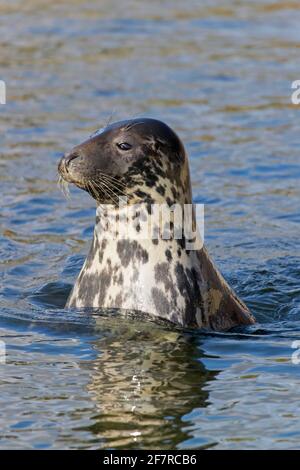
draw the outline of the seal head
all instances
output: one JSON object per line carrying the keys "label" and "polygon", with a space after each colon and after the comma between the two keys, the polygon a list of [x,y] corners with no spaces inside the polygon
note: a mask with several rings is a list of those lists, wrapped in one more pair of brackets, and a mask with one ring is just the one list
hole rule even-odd
{"label": "seal head", "polygon": [[[89,139],[76,147],[62,158],[59,164],[59,172],[65,181],[72,183],[89,192],[99,204],[118,203],[116,196],[127,196],[128,203],[147,202],[166,202],[166,190],[166,186],[170,187],[172,199],[167,202],[176,202],[179,195],[177,190],[187,191],[188,180],[187,176],[183,187],[180,179],[182,171],[187,165],[184,148],[179,138],[166,124],[154,119],[144,118],[118,122],[111,125],[94,135]],[[151,189],[152,197],[157,191],[157,196],[153,198],[149,196],[150,191],[143,192],[142,187]]]}

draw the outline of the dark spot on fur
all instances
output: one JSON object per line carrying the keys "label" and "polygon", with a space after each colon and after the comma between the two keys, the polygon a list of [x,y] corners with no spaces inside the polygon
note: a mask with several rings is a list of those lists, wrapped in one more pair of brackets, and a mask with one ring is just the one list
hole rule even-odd
{"label": "dark spot on fur", "polygon": [[147,202],[147,207],[146,205],[148,214],[151,214],[152,212],[152,203],[151,202]]}
{"label": "dark spot on fur", "polygon": [[100,305],[104,304],[105,298],[112,281],[113,275],[113,269],[111,263],[108,263],[106,267],[101,271],[98,281],[99,301],[99,305]]}
{"label": "dark spot on fur", "polygon": [[137,260],[143,263],[148,262],[149,258],[148,252],[135,240],[131,241],[125,239],[117,241],[117,252],[119,256],[122,266],[126,268],[132,260],[133,263],[136,259]]}
{"label": "dark spot on fur", "polygon": [[178,288],[181,294],[185,300],[185,324],[192,325],[196,323],[195,316],[196,308],[200,308],[201,312],[203,312],[203,304],[199,287],[197,273],[195,269],[184,268],[182,264],[178,262],[176,265],[175,272]]}
{"label": "dark spot on fur", "polygon": [[164,263],[159,263],[155,265],[155,278],[156,282],[162,282],[164,283],[169,274],[169,264],[166,262],[162,262]]}
{"label": "dark spot on fur", "polygon": [[182,237],[180,238],[179,238],[176,240],[179,247],[178,249],[184,250],[185,248],[185,239],[186,238]]}
{"label": "dark spot on fur", "polygon": [[165,188],[161,185],[159,185],[156,189],[157,192],[163,196],[165,195]]}
{"label": "dark spot on fur", "polygon": [[168,248],[165,252],[166,257],[169,262],[171,262],[172,258],[172,254],[170,250]]}
{"label": "dark spot on fur", "polygon": [[140,190],[136,190],[138,191],[135,191],[136,196],[141,197],[139,198],[144,198],[148,196],[149,195],[145,192]]}
{"label": "dark spot on fur", "polygon": [[115,308],[121,308],[122,304],[122,293],[119,293],[116,297],[114,302]]}
{"label": "dark spot on fur", "polygon": [[155,271],[155,281],[159,284],[163,284],[165,291],[166,292],[170,292],[171,296],[170,297],[170,304],[171,306],[175,311],[176,307],[176,301],[178,296],[178,292],[174,283],[174,280],[171,275],[170,270],[170,264],[167,262],[163,262],[157,264],[154,269]]}
{"label": "dark spot on fur", "polygon": [[151,290],[152,298],[156,309],[158,313],[161,317],[166,318],[169,314],[169,303],[166,297],[162,291],[156,287],[153,287]]}
{"label": "dark spot on fur", "polygon": [[174,200],[177,200],[179,194],[178,191],[175,186],[172,186],[171,189],[172,194],[174,198]]}
{"label": "dark spot on fur", "polygon": [[100,244],[99,251],[99,263],[101,264],[103,260],[104,253],[107,245],[107,240],[105,239],[103,239]]}

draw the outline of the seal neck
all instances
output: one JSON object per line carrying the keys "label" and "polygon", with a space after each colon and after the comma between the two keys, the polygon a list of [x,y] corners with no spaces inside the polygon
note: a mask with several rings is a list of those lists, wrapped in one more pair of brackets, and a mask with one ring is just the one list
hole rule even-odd
{"label": "seal neck", "polygon": [[[117,309],[142,312],[184,326],[209,327],[215,329],[224,330],[239,324],[248,324],[254,321],[247,308],[237,297],[227,284],[210,259],[204,247],[186,246],[187,240],[184,234],[178,237],[176,233],[176,213],[169,210],[169,224],[163,217],[161,204],[153,219],[153,207],[143,204],[135,208],[129,205],[121,208],[103,207],[97,209],[94,237],[88,256],[67,303],[67,307],[105,309]],[[195,225],[195,215],[192,211],[191,221]]]}
{"label": "seal neck", "polygon": [[[190,204],[175,204],[170,207],[168,204],[141,204],[124,205],[119,207],[111,206],[98,206],[96,213],[96,221],[94,233],[96,239],[113,241],[126,240],[132,242],[141,242],[150,249],[160,241],[169,242],[176,241],[175,249],[178,243],[185,244],[185,249],[201,249],[203,245],[203,231],[201,238],[197,229],[196,218],[196,211],[194,205]],[[203,228],[203,210],[202,215],[201,225]]]}

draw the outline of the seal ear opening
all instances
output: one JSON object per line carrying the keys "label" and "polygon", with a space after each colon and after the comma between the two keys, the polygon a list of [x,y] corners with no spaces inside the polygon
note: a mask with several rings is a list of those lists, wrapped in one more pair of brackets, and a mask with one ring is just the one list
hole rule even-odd
{"label": "seal ear opening", "polygon": [[175,152],[174,154],[176,162],[179,164],[182,164],[183,163],[185,159],[184,152],[182,153],[184,154],[178,153],[180,152]]}
{"label": "seal ear opening", "polygon": [[172,155],[174,158],[174,162],[178,164],[182,164],[184,162],[185,158],[185,152],[183,148],[179,150],[177,146],[171,145],[170,145],[166,142],[158,138],[154,141],[153,147],[154,151],[158,153],[159,152]]}
{"label": "seal ear opening", "polygon": [[156,152],[158,152],[162,150],[162,143],[157,140],[156,139],[153,145],[153,150]]}

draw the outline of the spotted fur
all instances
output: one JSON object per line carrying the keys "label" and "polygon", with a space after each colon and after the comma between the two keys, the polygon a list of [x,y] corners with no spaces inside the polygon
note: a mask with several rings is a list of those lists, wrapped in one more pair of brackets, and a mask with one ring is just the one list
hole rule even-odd
{"label": "spotted fur", "polygon": [[[240,301],[213,264],[204,246],[198,250],[187,250],[185,238],[177,240],[173,235],[171,222],[171,239],[163,239],[158,226],[158,237],[154,239],[139,238],[139,233],[144,233],[152,211],[152,204],[167,204],[170,208],[174,204],[191,204],[192,198],[188,159],[182,143],[174,132],[163,123],[150,119],[137,119],[113,124],[77,147],[60,162],[59,171],[65,179],[88,191],[97,200],[98,208],[93,241],[84,265],[67,302],[67,307],[82,308],[114,308],[138,311],[184,326],[225,330],[237,325],[254,323],[254,319],[245,305]],[[94,185],[94,192],[88,182],[93,180],[98,171],[111,178],[111,183],[115,182],[114,190],[122,188],[130,204],[140,204],[138,223],[127,214],[126,207],[119,209],[113,199],[109,200],[108,191],[101,189],[101,184]],[[122,224],[125,220],[130,225],[131,235],[124,238],[118,233],[110,233],[110,228],[104,223],[107,212]],[[132,151],[121,154],[115,147],[115,143],[125,139],[132,143]],[[110,210],[102,206],[110,202]],[[70,155],[77,156],[70,159]]]}

